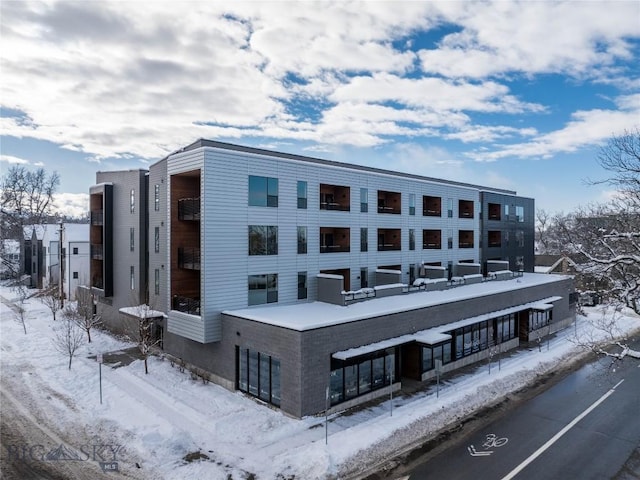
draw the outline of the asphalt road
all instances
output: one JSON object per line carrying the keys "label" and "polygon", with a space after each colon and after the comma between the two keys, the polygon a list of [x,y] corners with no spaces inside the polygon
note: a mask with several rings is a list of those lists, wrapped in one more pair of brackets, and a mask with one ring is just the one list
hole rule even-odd
{"label": "asphalt road", "polygon": [[[462,439],[453,440],[450,446],[436,456],[395,478],[415,480],[441,479],[506,480],[527,480],[578,479],[582,480],[629,479],[640,479],[640,464],[637,460],[640,443],[640,360],[627,357],[612,370],[608,359],[603,359],[588,365],[569,375],[551,388],[517,407]],[[635,341],[635,349],[639,349],[640,341]]]}

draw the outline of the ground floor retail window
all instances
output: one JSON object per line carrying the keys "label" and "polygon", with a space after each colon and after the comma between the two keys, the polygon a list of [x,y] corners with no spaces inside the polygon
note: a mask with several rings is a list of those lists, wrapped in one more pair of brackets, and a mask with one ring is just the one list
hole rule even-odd
{"label": "ground floor retail window", "polygon": [[450,341],[436,346],[422,346],[422,373],[426,372],[435,368],[436,360],[440,360],[443,365],[451,362],[452,358],[452,344]]}
{"label": "ground floor retail window", "polygon": [[456,360],[460,359],[486,349],[493,345],[505,342],[517,337],[516,318],[516,313],[505,315],[491,320],[480,322],[453,330],[447,333],[451,334],[453,338],[453,354]]}
{"label": "ground floor retail window", "polygon": [[331,359],[330,396],[331,405],[337,404],[391,384],[397,376],[396,348],[392,348],[345,360]]}
{"label": "ground floor retail window", "polygon": [[551,322],[551,311],[543,311],[529,310],[529,330],[532,331],[548,326]]}
{"label": "ground floor retail window", "polygon": [[281,397],[280,388],[280,360],[274,357],[252,350],[240,347],[236,347],[237,363],[237,388],[242,391],[274,405],[280,406]]}

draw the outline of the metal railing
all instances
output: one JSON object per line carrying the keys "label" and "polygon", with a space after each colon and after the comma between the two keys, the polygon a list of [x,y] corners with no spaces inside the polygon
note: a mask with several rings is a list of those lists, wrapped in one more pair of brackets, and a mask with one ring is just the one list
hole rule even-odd
{"label": "metal railing", "polygon": [[199,248],[191,248],[180,247],[178,250],[178,264],[179,268],[197,270],[201,270],[201,252]]}
{"label": "metal railing", "polygon": [[192,220],[199,221],[201,216],[200,197],[195,198],[186,198],[178,200],[178,218],[181,220]]}
{"label": "metal railing", "polygon": [[195,315],[200,315],[200,301],[199,299],[182,296],[178,295],[174,295],[172,305],[173,310],[179,311],[185,313]]}
{"label": "metal railing", "polygon": [[103,260],[104,256],[104,248],[102,244],[91,244],[90,247],[90,251],[91,259],[98,260]]}

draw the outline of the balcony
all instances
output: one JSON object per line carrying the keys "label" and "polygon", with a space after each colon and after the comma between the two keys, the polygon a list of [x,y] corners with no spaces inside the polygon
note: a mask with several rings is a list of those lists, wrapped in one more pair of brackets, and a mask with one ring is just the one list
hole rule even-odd
{"label": "balcony", "polygon": [[460,230],[458,236],[459,240],[458,244],[458,248],[474,248],[474,232],[469,230]]}
{"label": "balcony", "polygon": [[378,229],[378,251],[397,251],[401,250],[401,229]]}
{"label": "balcony", "polygon": [[320,227],[320,253],[331,253],[350,252],[350,232],[349,228]]}
{"label": "balcony", "polygon": [[434,216],[441,217],[441,198],[432,196],[423,196],[423,216]]}
{"label": "balcony", "polygon": [[200,299],[192,298],[184,296],[178,295],[174,295],[172,309],[181,312],[193,315],[200,315]]}
{"label": "balcony", "polygon": [[350,211],[350,187],[325,184],[320,184],[320,204],[319,208],[322,210]]}
{"label": "balcony", "polygon": [[493,203],[489,203],[488,206],[488,219],[491,220],[501,220],[501,205],[499,204]]}
{"label": "balcony", "polygon": [[489,231],[488,234],[488,246],[491,247],[501,247],[501,231]]}
{"label": "balcony", "polygon": [[397,192],[381,191],[380,189],[378,192],[378,213],[391,214],[401,214],[401,194]]}
{"label": "balcony", "polygon": [[474,218],[474,202],[467,200],[459,200],[459,218]]}
{"label": "balcony", "polygon": [[199,248],[192,248],[178,247],[178,264],[179,268],[195,270],[201,270],[201,253]]}
{"label": "balcony", "polygon": [[178,219],[185,221],[200,221],[201,215],[200,201],[200,197],[196,197],[194,198],[185,198],[178,200]]}
{"label": "balcony", "polygon": [[423,249],[441,249],[441,230],[423,230]]}
{"label": "balcony", "polygon": [[101,244],[91,244],[90,247],[90,251],[91,259],[96,260],[103,260],[104,258],[104,246]]}
{"label": "balcony", "polygon": [[95,211],[91,211],[90,213],[90,217],[91,225],[100,226],[104,225],[104,211],[102,210],[97,210]]}

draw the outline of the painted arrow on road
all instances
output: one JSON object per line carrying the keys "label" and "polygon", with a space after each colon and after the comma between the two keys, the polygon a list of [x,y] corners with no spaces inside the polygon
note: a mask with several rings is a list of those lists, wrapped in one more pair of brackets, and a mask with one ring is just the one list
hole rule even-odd
{"label": "painted arrow on road", "polygon": [[467,448],[471,456],[476,456],[474,457],[483,456],[487,456],[491,455],[494,451],[477,451],[474,446],[475,445],[471,445],[467,447]]}

